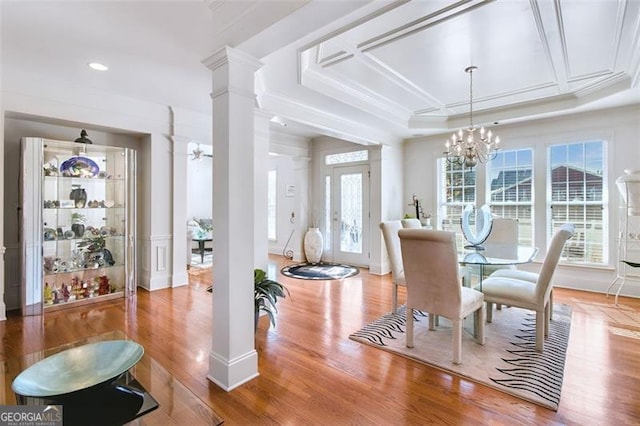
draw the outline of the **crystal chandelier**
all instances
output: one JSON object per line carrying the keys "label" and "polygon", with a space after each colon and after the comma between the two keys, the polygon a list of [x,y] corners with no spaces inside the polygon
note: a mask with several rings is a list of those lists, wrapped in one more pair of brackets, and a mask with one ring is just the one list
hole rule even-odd
{"label": "crystal chandelier", "polygon": [[[482,127],[479,129],[473,125],[473,72],[479,68],[475,66],[470,66],[465,68],[465,72],[469,73],[470,83],[470,109],[469,118],[470,122],[469,127],[460,130],[445,142],[446,151],[444,153],[448,161],[470,168],[475,167],[479,161],[483,163],[495,158],[500,140],[499,136],[494,138],[492,132]],[[477,130],[479,134],[476,135]]]}

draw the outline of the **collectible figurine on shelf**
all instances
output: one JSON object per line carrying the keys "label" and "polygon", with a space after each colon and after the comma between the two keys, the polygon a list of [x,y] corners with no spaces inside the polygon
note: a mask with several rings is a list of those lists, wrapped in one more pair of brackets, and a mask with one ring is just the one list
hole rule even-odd
{"label": "collectible figurine on shelf", "polygon": [[106,275],[102,275],[104,276],[99,277],[99,283],[98,294],[101,295],[109,294],[110,292],[110,286],[109,279]]}
{"label": "collectible figurine on shelf", "polygon": [[48,283],[45,283],[44,292],[44,303],[47,305],[53,304],[53,297],[52,290]]}
{"label": "collectible figurine on shelf", "polygon": [[82,299],[83,295],[83,290],[77,277],[73,277],[71,281],[71,290],[73,294],[73,300],[77,300]]}
{"label": "collectible figurine on shelf", "polygon": [[70,297],[70,291],[68,286],[64,283],[62,285],[62,298],[64,302],[68,302]]}
{"label": "collectible figurine on shelf", "polygon": [[57,304],[60,303],[60,296],[59,291],[57,287],[54,282],[52,288],[53,300],[53,304]]}

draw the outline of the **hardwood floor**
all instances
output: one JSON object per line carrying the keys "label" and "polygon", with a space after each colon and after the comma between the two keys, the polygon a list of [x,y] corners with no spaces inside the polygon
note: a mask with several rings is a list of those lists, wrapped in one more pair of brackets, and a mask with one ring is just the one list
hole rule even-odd
{"label": "hardwood floor", "polygon": [[[559,289],[554,292],[556,303],[566,303],[573,307],[572,324],[560,408],[555,412],[407,359],[349,340],[348,335],[388,311],[391,303],[390,275],[379,277],[362,270],[360,274],[343,281],[304,281],[277,276],[291,291],[291,297],[280,302],[276,328],[268,328],[268,319],[262,316],[256,336],[260,376],[232,392],[224,392],[206,379],[211,343],[212,315],[211,294],[205,290],[212,280],[209,272],[192,273],[189,286],[150,293],[140,289],[134,300],[109,302],[47,314],[43,322],[40,317],[23,318],[13,314],[0,325],[3,360],[111,331],[121,330],[145,347],[145,351],[229,424],[537,424],[640,424],[640,299],[620,298],[618,308],[604,295]],[[286,259],[273,255],[273,270],[278,272]]]}

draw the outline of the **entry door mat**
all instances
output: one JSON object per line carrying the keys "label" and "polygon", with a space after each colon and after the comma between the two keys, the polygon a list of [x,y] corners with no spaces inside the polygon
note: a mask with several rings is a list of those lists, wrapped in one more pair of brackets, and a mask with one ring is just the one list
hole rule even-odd
{"label": "entry door mat", "polygon": [[281,273],[286,276],[299,279],[312,280],[338,280],[348,278],[358,274],[360,270],[356,267],[342,264],[326,263],[310,264],[309,262],[287,266],[281,269]]}
{"label": "entry door mat", "polygon": [[555,304],[549,335],[544,342],[544,350],[542,354],[535,350],[535,312],[507,306],[493,312],[493,322],[485,324],[485,346],[477,344],[472,334],[472,321],[466,320],[462,340],[462,365],[452,364],[452,332],[450,320],[440,317],[440,324],[435,331],[428,331],[428,315],[414,309],[414,348],[406,348],[406,309],[403,305],[396,314],[388,313],[351,335],[350,339],[396,354],[409,358],[485,385],[553,410],[557,411],[560,399],[571,321],[571,309],[568,305]]}

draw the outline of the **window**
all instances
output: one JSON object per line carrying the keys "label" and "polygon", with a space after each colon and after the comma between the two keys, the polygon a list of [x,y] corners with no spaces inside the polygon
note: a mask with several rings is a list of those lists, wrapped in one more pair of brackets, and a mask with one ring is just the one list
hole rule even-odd
{"label": "window", "polygon": [[533,198],[532,194],[533,176],[533,149],[527,149],[500,151],[495,158],[487,164],[488,186],[488,203],[491,207],[492,213],[501,217],[518,219],[518,234],[519,244],[533,246]]}
{"label": "window", "polygon": [[325,165],[331,165],[349,163],[353,162],[366,161],[368,160],[368,150],[361,150],[359,151],[355,151],[343,153],[335,154],[330,154],[325,156]]}
{"label": "window", "polygon": [[277,170],[271,170],[268,172],[267,193],[267,228],[268,236],[267,234],[269,240],[276,240],[277,236],[276,229],[276,211],[277,189]]}
{"label": "window", "polygon": [[550,146],[549,150],[548,185],[547,192],[551,213],[548,225],[548,239],[563,223],[570,222],[576,225],[576,235],[566,243],[563,253],[563,259],[576,263],[593,264],[603,264],[608,255],[607,234],[604,226],[607,222],[606,214],[608,203],[606,192],[602,189],[607,187],[606,176],[606,148],[602,140]]}
{"label": "window", "polygon": [[440,160],[440,186],[441,190],[439,197],[440,212],[439,217],[440,225],[440,229],[450,231],[456,232],[458,236],[457,241],[458,247],[462,247],[466,243],[462,234],[460,223],[463,208],[468,204],[475,204],[476,198],[476,176],[475,169],[470,169],[466,168],[462,165],[450,162],[444,158]]}

